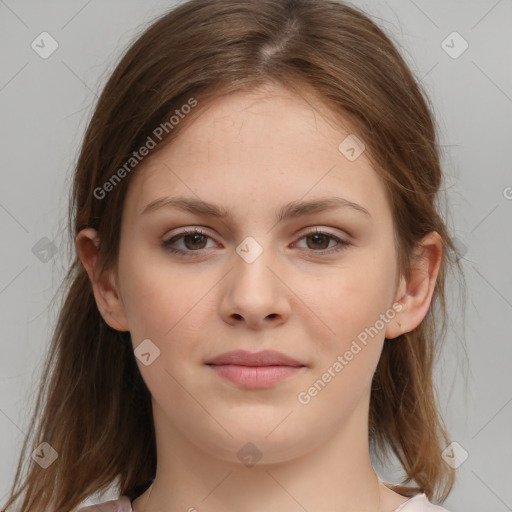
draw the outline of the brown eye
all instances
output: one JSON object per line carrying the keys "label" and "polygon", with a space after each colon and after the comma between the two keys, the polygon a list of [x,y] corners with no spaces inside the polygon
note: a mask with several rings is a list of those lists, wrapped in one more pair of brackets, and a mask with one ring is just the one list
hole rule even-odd
{"label": "brown eye", "polygon": [[[191,230],[186,230],[163,242],[163,246],[170,252],[180,254],[198,252],[206,248],[207,240],[211,238],[205,233],[198,229]],[[182,248],[175,248],[174,246],[183,239],[183,244]]]}
{"label": "brown eye", "polygon": [[315,249],[327,249],[329,245],[331,237],[324,233],[313,233],[315,234],[309,235],[305,238],[311,241],[311,246],[308,245],[308,248]]}
{"label": "brown eye", "polygon": [[[165,249],[173,253],[190,256],[194,256],[207,248],[207,241],[212,238],[202,231],[196,228],[191,230],[185,230],[162,243]],[[326,255],[338,252],[344,249],[351,244],[351,243],[327,232],[323,232],[316,229],[316,230],[306,234],[299,240],[306,240],[306,249],[320,255]],[[175,247],[181,241],[182,247]],[[333,241],[335,244],[331,245]]]}
{"label": "brown eye", "polygon": [[183,237],[184,242],[186,247],[189,249],[203,249],[206,241],[206,237],[204,235],[198,234],[193,234],[191,235],[187,235]]}
{"label": "brown eye", "polygon": [[[327,232],[323,232],[317,229],[303,236],[300,240],[306,240],[306,248],[320,255],[326,255],[338,252],[345,249],[346,247],[351,245],[351,243]],[[329,248],[332,241],[337,242]]]}

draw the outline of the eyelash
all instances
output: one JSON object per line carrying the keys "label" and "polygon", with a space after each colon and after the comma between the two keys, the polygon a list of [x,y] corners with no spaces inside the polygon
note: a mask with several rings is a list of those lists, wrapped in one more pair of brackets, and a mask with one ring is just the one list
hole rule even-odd
{"label": "eyelash", "polygon": [[[200,235],[208,238],[212,238],[208,234],[197,228],[183,231],[163,242],[165,249],[171,253],[193,257],[195,257],[188,253],[199,253],[206,249],[202,249],[195,251],[189,250],[175,249],[170,245],[183,238],[190,235]],[[310,250],[314,253],[320,255],[329,255],[340,252],[346,249],[351,243],[332,234],[327,232],[321,231],[316,228],[314,230],[304,234],[299,240],[306,238],[309,236],[317,234],[324,235],[337,242],[337,245],[333,248],[326,250],[325,249],[320,251]]]}

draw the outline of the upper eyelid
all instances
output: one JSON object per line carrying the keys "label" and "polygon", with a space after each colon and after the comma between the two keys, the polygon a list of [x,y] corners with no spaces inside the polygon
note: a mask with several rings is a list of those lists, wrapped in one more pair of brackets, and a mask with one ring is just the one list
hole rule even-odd
{"label": "upper eyelid", "polygon": [[[345,231],[342,233],[336,233],[329,231],[336,228],[326,227],[316,225],[301,229],[295,236],[301,237],[301,238],[309,234],[317,232],[320,234],[325,234],[330,235],[334,237],[345,237],[350,238],[350,235]],[[209,229],[202,226],[191,226],[193,227],[177,228],[182,230],[170,235],[165,235],[163,240],[168,240],[172,238],[178,237],[185,236],[189,233],[196,234],[201,234],[210,238],[215,239],[216,237],[210,234],[207,230]]]}

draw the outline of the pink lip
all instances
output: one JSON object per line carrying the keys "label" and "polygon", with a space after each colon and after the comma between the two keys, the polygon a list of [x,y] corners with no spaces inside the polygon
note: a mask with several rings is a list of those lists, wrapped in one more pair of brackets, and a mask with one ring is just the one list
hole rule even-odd
{"label": "pink lip", "polygon": [[286,378],[300,371],[304,367],[280,366],[252,366],[230,365],[211,365],[211,368],[220,376],[228,380],[245,388],[253,389],[269,387]]}
{"label": "pink lip", "polygon": [[294,359],[281,353],[275,351],[267,350],[255,353],[240,350],[238,351],[233,351],[222,354],[210,360],[206,363],[220,376],[243,387],[252,389],[269,387],[286,378],[300,371],[305,365]]}

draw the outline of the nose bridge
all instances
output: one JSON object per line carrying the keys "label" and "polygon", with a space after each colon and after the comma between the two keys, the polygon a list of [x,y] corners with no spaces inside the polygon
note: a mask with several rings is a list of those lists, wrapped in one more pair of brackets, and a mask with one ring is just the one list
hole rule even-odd
{"label": "nose bridge", "polygon": [[261,236],[258,241],[253,236],[248,236],[236,247],[236,251],[234,274],[234,282],[247,294],[251,295],[251,288],[253,292],[252,295],[257,295],[258,292],[267,294],[272,292],[275,286],[275,277],[268,267],[274,266],[270,244],[270,236],[266,238],[267,245]]}

